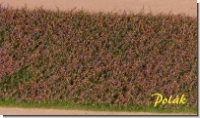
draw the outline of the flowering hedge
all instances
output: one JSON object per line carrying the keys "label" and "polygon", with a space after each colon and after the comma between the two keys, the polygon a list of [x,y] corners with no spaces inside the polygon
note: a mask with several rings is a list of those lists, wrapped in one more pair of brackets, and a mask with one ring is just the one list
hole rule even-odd
{"label": "flowering hedge", "polygon": [[0,6],[0,97],[3,99],[11,98],[18,101],[28,100],[35,101],[60,100],[65,101],[72,100],[77,103],[92,104],[106,104],[116,106],[125,106],[134,105],[145,106],[153,104],[156,101],[152,94],[157,93],[161,93],[164,97],[173,96],[184,94],[187,99],[187,106],[193,107],[197,108],[197,19],[184,15],[166,15],[160,14],[155,16],[151,14],[124,14],[120,15],[112,13],[99,13],[93,14],[82,11],[55,12],[39,9],[31,11],[25,8],[21,9],[15,9],[7,8]]}

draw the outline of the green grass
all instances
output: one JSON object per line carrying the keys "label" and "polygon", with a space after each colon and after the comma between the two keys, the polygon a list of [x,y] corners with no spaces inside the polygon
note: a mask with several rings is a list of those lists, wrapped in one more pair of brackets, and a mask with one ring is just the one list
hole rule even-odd
{"label": "green grass", "polygon": [[74,110],[74,109],[78,110],[82,110],[99,111],[105,111],[129,112],[142,112],[161,113],[166,113],[173,114],[171,113],[192,114],[197,114],[197,109],[193,108],[190,108],[182,105],[177,106],[177,108],[167,108],[164,106],[160,106],[156,107],[152,106],[144,107],[137,106],[121,107],[117,107],[106,105],[88,104],[77,104],[72,101],[67,102],[55,101],[47,101],[39,102],[27,101],[23,101],[19,102],[11,100],[0,100],[0,107],[8,107],[8,108],[12,107],[31,108],[36,108],[55,109],[59,109]]}

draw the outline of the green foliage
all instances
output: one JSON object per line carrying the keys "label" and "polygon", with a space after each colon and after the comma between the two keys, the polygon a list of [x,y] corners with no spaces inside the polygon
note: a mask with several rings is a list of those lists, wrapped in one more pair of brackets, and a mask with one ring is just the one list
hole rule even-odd
{"label": "green foliage", "polygon": [[26,71],[27,66],[26,68],[25,66],[25,68],[23,68],[17,72],[11,75],[6,75],[3,79],[5,80],[0,84],[11,84],[13,86],[14,85],[15,87],[18,83],[22,83],[28,81],[29,81],[30,77],[31,79],[33,75],[30,73]]}
{"label": "green foliage", "polygon": [[[56,12],[46,11],[42,9],[31,11],[24,8],[15,10],[8,8],[0,7],[0,80],[1,84],[0,89],[0,97],[3,99],[10,98],[20,101],[26,100],[37,101],[47,101],[60,100],[65,101],[72,100],[77,104],[94,104],[109,105],[117,107],[140,106],[148,106],[153,104],[155,100],[151,95],[158,92],[162,94],[164,97],[180,95],[184,93],[187,99],[187,107],[197,108],[197,19],[183,15],[168,15],[136,14],[124,15],[99,13],[92,14],[81,11]],[[14,78],[15,88],[10,82]],[[10,88],[5,90],[5,83]],[[169,104],[169,108],[176,107]],[[24,71],[19,69],[26,67]],[[7,78],[9,82],[5,82]]]}

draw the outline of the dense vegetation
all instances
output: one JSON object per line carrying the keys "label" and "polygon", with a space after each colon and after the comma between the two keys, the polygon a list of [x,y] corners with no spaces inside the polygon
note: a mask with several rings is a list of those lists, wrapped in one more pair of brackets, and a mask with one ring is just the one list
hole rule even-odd
{"label": "dense vegetation", "polygon": [[[180,95],[185,94],[187,101],[186,107],[197,108],[197,19],[184,15],[166,15],[160,14],[155,16],[151,14],[131,14],[99,13],[93,14],[82,11],[54,12],[41,9],[34,10],[5,8],[1,6],[0,9],[0,97],[2,100],[11,99],[19,101],[67,101],[71,100],[78,104],[97,104],[117,106],[148,106],[154,104],[155,98],[151,96],[154,93],[161,93],[165,97]],[[170,108],[175,105],[167,105]]]}

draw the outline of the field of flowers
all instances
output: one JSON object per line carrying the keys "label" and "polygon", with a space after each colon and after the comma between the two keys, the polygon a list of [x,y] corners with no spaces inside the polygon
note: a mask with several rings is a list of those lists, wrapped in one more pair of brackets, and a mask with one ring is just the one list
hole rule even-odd
{"label": "field of flowers", "polygon": [[[160,93],[165,97],[184,94],[187,99],[186,106],[197,108],[197,19],[184,15],[166,15],[160,14],[155,16],[151,14],[125,14],[120,15],[113,13],[97,13],[93,14],[82,11],[54,12],[41,9],[33,10],[32,11],[25,8],[21,9],[13,9],[0,6],[0,100],[11,99],[19,101],[48,101],[59,100],[63,102],[71,100],[78,104],[100,104],[116,106],[131,106],[135,105],[142,106],[148,106],[154,104],[155,98],[151,95],[155,93]],[[166,107],[174,107],[174,105],[169,105]]]}

